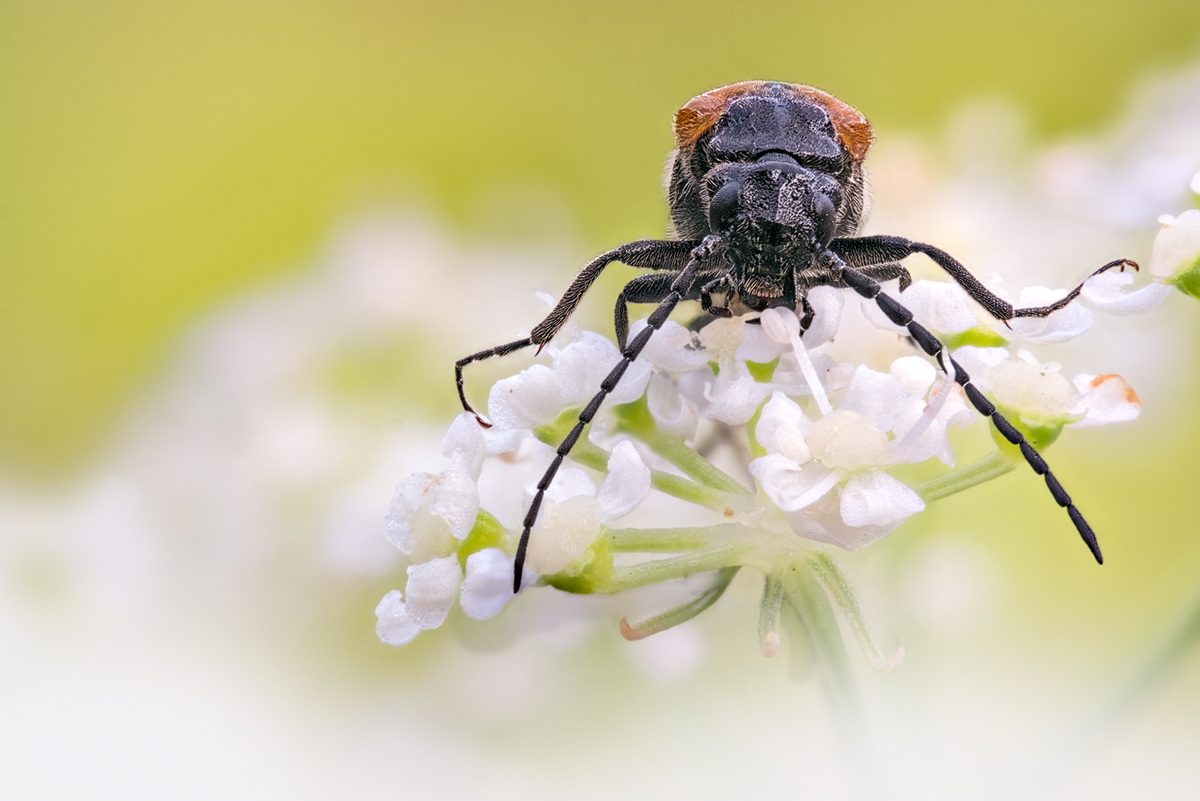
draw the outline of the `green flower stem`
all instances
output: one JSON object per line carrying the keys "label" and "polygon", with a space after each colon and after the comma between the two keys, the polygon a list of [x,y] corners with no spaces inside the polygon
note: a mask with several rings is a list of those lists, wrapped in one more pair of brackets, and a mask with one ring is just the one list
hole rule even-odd
{"label": "green flower stem", "polygon": [[778,574],[766,574],[758,624],[758,632],[760,648],[764,656],[774,656],[778,651],[780,640],[779,629],[783,597],[783,582]]}
{"label": "green flower stem", "polygon": [[651,487],[673,497],[723,513],[731,513],[745,510],[748,505],[746,500],[752,497],[745,493],[732,493],[716,490],[686,478],[651,468]]}
{"label": "green flower stem", "polygon": [[743,556],[749,547],[743,544],[732,544],[720,548],[668,558],[652,560],[629,566],[614,566],[611,582],[596,588],[596,592],[613,594],[664,581],[740,565]]}
{"label": "green flower stem", "polygon": [[889,659],[885,657],[869,631],[861,604],[848,578],[840,566],[828,554],[814,554],[808,559],[808,563],[814,574],[829,595],[843,611],[864,654],[874,667],[883,670],[890,670],[897,666],[903,657],[903,648],[898,649],[897,653]]}
{"label": "green flower stem", "polygon": [[1009,456],[999,450],[995,450],[976,462],[920,484],[915,489],[918,495],[927,502],[937,500],[957,493],[994,479],[1015,469],[1015,464]]}
{"label": "green flower stem", "polygon": [[646,529],[605,529],[614,552],[639,553],[677,553],[715,547],[719,544],[734,542],[751,531],[747,527],[734,523],[713,526]]}
{"label": "green flower stem", "polygon": [[630,624],[623,618],[620,623],[621,634],[626,640],[636,641],[668,629],[694,618],[709,608],[721,597],[740,568],[739,566],[729,566],[718,571],[713,586],[681,606],[663,612],[637,624]]}
{"label": "green flower stem", "polygon": [[784,595],[789,605],[802,622],[816,654],[818,663],[824,666],[826,685],[835,706],[840,712],[849,712],[857,709],[857,691],[853,681],[850,662],[833,608],[809,560],[803,559],[793,564],[783,576]]}
{"label": "green flower stem", "polygon": [[[689,479],[651,468],[651,483],[653,488],[672,496],[723,513],[727,510],[741,510],[745,505],[744,497],[750,493],[739,484],[739,493],[721,491]],[[571,459],[584,466],[602,473],[607,473],[611,453],[591,442],[584,433],[571,451]],[[568,410],[552,423],[533,429],[533,433],[540,441],[555,447],[564,439],[577,418],[578,410]]]}
{"label": "green flower stem", "polygon": [[648,408],[648,402],[644,396],[637,401],[617,407],[618,430],[634,435],[654,452],[677,468],[687,476],[711,488],[727,493],[750,494],[750,490],[742,484],[714,466],[706,459],[693,449],[687,446],[683,437],[664,434],[658,430],[657,425]]}

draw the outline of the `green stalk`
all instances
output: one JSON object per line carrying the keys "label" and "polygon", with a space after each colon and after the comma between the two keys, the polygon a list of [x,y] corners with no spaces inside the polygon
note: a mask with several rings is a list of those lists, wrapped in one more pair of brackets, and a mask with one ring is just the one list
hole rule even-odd
{"label": "green stalk", "polygon": [[621,634],[626,640],[636,641],[668,629],[694,618],[709,608],[721,597],[736,574],[740,570],[740,566],[732,566],[718,570],[713,586],[684,604],[659,614],[637,624],[630,624],[623,617],[620,623]]}
{"label": "green stalk", "polygon": [[816,554],[807,560],[814,574],[828,594],[841,609],[847,620],[864,654],[874,667],[881,670],[890,670],[897,666],[903,658],[904,652],[902,647],[890,658],[885,658],[869,630],[861,604],[848,578],[838,563],[826,554]]}
{"label": "green stalk", "polygon": [[614,552],[639,553],[677,553],[715,547],[719,544],[737,540],[740,534],[748,533],[750,529],[738,524],[730,523],[711,526],[643,529],[605,529]]}
{"label": "green stalk", "polygon": [[614,567],[612,578],[606,586],[598,587],[597,592],[612,594],[669,580],[740,565],[741,559],[748,547],[744,544],[732,544],[720,548],[668,558],[652,560],[633,565]]}
{"label": "green stalk", "polygon": [[779,629],[783,597],[783,583],[779,575],[773,574],[766,574],[758,624],[758,631],[760,648],[764,656],[772,657],[778,653],[780,641]]}
{"label": "green stalk", "polygon": [[654,452],[677,468],[687,476],[711,488],[727,493],[750,494],[750,490],[742,484],[714,466],[696,451],[686,445],[685,439],[681,436],[668,435],[660,432],[648,408],[648,402],[644,396],[637,401],[617,407],[617,430],[634,435]]}
{"label": "green stalk", "polygon": [[824,673],[826,687],[835,708],[841,715],[857,713],[858,704],[857,691],[853,681],[850,662],[833,608],[808,560],[802,559],[791,566],[783,576],[784,595],[789,605],[802,622]]}
{"label": "green stalk", "polygon": [[994,479],[1011,471],[1015,468],[1014,462],[998,449],[975,462],[918,485],[915,490],[922,499],[928,502],[940,499],[957,493]]}

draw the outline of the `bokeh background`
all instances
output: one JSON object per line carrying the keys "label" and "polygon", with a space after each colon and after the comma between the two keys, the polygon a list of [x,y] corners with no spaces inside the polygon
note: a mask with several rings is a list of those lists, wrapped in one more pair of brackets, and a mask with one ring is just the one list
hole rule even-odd
{"label": "bokeh background", "polygon": [[[760,790],[821,799],[882,789],[886,796],[976,797],[1018,789],[1047,797],[1187,797],[1200,787],[1200,662],[1190,644],[1200,626],[1200,554],[1192,503],[1200,456],[1196,404],[1200,306],[1176,296],[1151,320],[1098,321],[1095,337],[1060,356],[1076,372],[1121,372],[1146,404],[1137,424],[1062,438],[1053,462],[1101,534],[1109,563],[1096,570],[1038,483],[1020,473],[942,503],[848,564],[885,641],[905,641],[909,660],[895,673],[861,675],[876,753],[840,750],[819,687],[755,652],[753,581],[739,583],[706,620],[633,646],[616,636],[622,600],[568,598],[548,592],[486,625],[458,618],[400,651],[375,641],[373,605],[404,573],[379,531],[393,484],[411,470],[439,470],[439,435],[456,410],[449,363],[465,352],[523,335],[542,309],[533,291],[558,292],[593,252],[665,230],[660,180],[673,109],[707,87],[757,77],[812,83],[845,99],[870,116],[879,138],[875,230],[926,237],[1010,284],[1062,285],[1114,256],[1147,259],[1158,215],[1197,205],[1188,181],[1200,168],[1200,7],[1194,2],[990,3],[641,3],[126,2],[8,3],[0,7],[0,756],[0,787],[7,797],[365,797],[719,796]],[[623,272],[615,268],[581,313],[601,331]],[[519,359],[475,371],[473,393],[524,364]]]}

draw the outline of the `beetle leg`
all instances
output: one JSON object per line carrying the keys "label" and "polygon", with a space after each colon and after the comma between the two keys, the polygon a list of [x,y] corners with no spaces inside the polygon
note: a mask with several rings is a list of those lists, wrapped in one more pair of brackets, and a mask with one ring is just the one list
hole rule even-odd
{"label": "beetle leg", "polygon": [[[958,261],[945,252],[933,246],[899,237],[881,236],[835,239],[829,248],[850,267],[861,268],[899,260],[915,253],[923,253],[949,274],[965,291],[996,319],[1006,321],[1019,317],[1045,317],[1071,303],[1081,293],[1082,282],[1064,297],[1049,305],[1037,307],[1016,308],[990,291]],[[1127,259],[1118,259],[1104,265],[1091,274],[1089,278],[1117,267],[1123,270],[1127,266],[1137,269],[1137,263]]]}
{"label": "beetle leg", "polygon": [[585,294],[608,264],[619,261],[633,267],[679,271],[687,264],[692,251],[699,243],[693,242],[658,240],[641,240],[627,244],[598,256],[580,271],[546,318],[533,328],[529,337],[466,356],[455,363],[456,386],[463,409],[474,415],[481,426],[491,427],[471,406],[465,397],[463,372],[464,366],[495,356],[503,356],[535,344],[539,350],[553,338],[571,316]]}

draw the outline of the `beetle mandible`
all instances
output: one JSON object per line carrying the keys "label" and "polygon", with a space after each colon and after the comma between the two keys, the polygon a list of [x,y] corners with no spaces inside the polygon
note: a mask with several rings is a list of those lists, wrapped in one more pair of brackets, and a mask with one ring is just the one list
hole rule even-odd
{"label": "beetle mandible", "polygon": [[[782,306],[796,311],[803,331],[813,322],[813,312],[805,293],[817,286],[848,288],[875,302],[894,324],[905,327],[916,344],[962,387],[967,398],[1023,456],[1067,513],[1098,563],[1103,561],[1095,534],[1039,453],[981,392],[933,334],[914,320],[912,312],[881,290],[881,282],[897,278],[902,291],[912,280],[901,260],[916,253],[926,254],[994,318],[1045,317],[1073,302],[1083,285],[1047,306],[1016,308],[990,291],[958,261],[937,247],[894,235],[857,236],[869,203],[863,162],[874,140],[871,126],[860,112],[829,94],[806,85],[749,80],[720,87],[693,98],[674,115],[675,146],[668,164],[668,197],[672,226],[669,240],[637,240],[600,255],[581,270],[547,317],[525,338],[464,357],[454,365],[461,404],[485,427],[490,426],[466,402],[462,368],[471,363],[536,345],[540,351],[564,325],[606,265],[615,262],[655,271],[630,280],[618,297],[614,314],[616,337],[622,355],[563,442],[541,480],[526,515],[514,563],[514,592],[519,590],[528,541],[546,491],[562,463],[624,373],[681,300],[698,300],[706,313],[723,318]],[[638,336],[628,342],[628,303],[658,303]],[[1120,258],[1099,268],[1092,275],[1137,264]]]}

